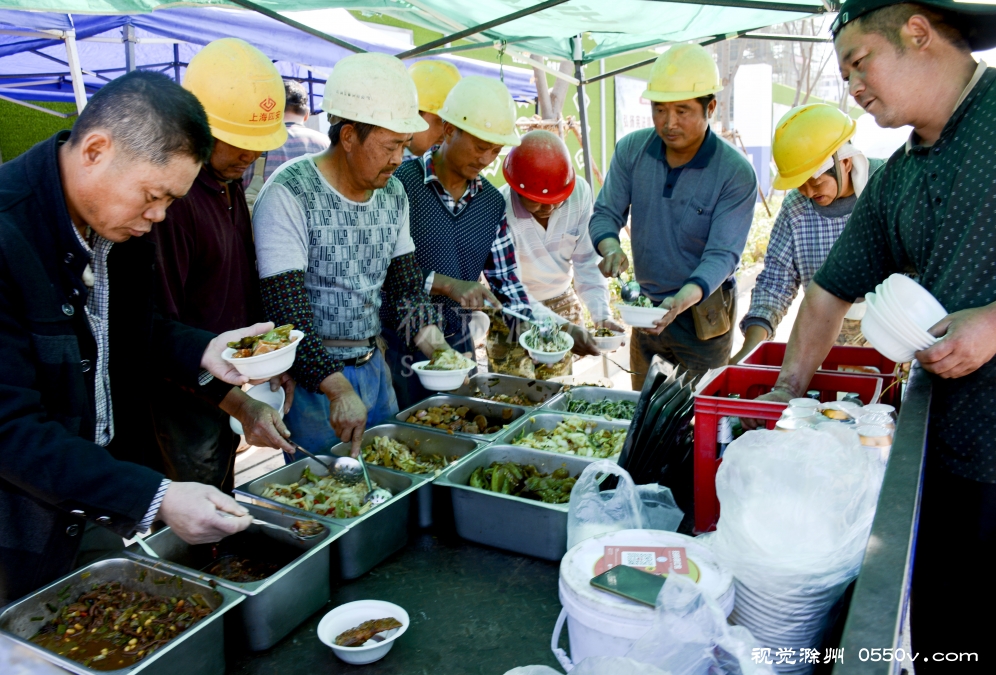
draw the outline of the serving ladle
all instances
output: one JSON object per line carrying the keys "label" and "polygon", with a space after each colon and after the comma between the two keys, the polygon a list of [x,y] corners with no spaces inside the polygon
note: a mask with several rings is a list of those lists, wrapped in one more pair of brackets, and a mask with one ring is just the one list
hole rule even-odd
{"label": "serving ladle", "polygon": [[391,492],[383,488],[378,487],[374,489],[370,480],[365,461],[363,460],[362,453],[359,454],[359,462],[368,491],[364,498],[364,503],[369,503],[376,505],[386,502],[393,497]]}
{"label": "serving ladle", "polygon": [[353,485],[365,479],[368,491],[364,498],[364,503],[382,504],[393,496],[391,492],[383,488],[373,488],[364,462],[361,455],[359,460],[351,457],[337,456],[331,465],[308,451],[298,444],[291,442],[293,446],[307,456],[318,462],[328,469],[330,475],[338,481],[348,485]]}
{"label": "serving ladle", "polygon": [[641,291],[639,283],[634,280],[624,283],[620,279],[620,296],[623,301],[627,303],[633,303],[640,297]]}

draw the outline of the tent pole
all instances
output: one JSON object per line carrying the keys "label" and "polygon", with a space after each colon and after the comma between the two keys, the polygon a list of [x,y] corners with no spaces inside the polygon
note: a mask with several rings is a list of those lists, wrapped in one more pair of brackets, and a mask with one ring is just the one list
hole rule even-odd
{"label": "tent pole", "polygon": [[590,139],[584,90],[583,73],[583,59],[582,36],[579,34],[573,38],[573,52],[575,68],[575,76],[578,80],[577,91],[581,140],[583,160],[586,180],[593,191],[592,172]]}
{"label": "tent pole", "polygon": [[233,4],[249,9],[294,28],[344,48],[355,53],[365,53],[366,50],[345,41],[312,28],[294,20],[281,15],[269,9],[248,0],[228,0]]}
{"label": "tent pole", "polygon": [[123,40],[125,48],[125,69],[126,73],[136,70],[136,55],[135,48],[136,40],[134,26],[127,24],[122,27]]}
{"label": "tent pole", "polygon": [[793,4],[785,2],[776,2],[768,0],[643,0],[650,2],[670,2],[723,7],[790,12],[804,15],[813,14],[822,14],[828,11],[824,3],[808,5],[804,4]]}
{"label": "tent pole", "polygon": [[[541,3],[527,8],[457,32],[429,42],[402,53],[395,55],[400,59],[406,59],[470,36],[483,32],[499,25],[511,22],[521,18],[567,2],[569,0],[547,0]],[[246,0],[231,0],[241,5]]]}
{"label": "tent pole", "polygon": [[8,102],[41,112],[54,116],[65,119],[75,116],[75,114],[68,114],[55,111],[27,102],[16,99],[0,94],[0,99]]}
{"label": "tent pole", "polygon": [[308,104],[309,108],[309,113],[311,113],[315,110],[314,101],[314,82],[312,70],[308,70],[308,86],[309,100]]}
{"label": "tent pole", "polygon": [[[606,134],[607,130],[606,115],[606,104],[605,100],[606,94],[605,79],[599,80],[600,116],[600,155],[602,166],[602,175],[606,176],[608,171],[607,150],[607,141]],[[599,61],[599,67],[600,74],[604,74],[605,70],[605,59]]]}
{"label": "tent pole", "polygon": [[66,31],[64,38],[67,54],[67,60],[69,67],[76,103],[77,113],[81,113],[85,107],[87,102],[86,92],[80,65],[75,35],[75,30]]}
{"label": "tent pole", "polygon": [[178,43],[173,43],[173,61],[174,79],[177,84],[181,84],[180,77],[180,68],[179,51],[179,47]]}

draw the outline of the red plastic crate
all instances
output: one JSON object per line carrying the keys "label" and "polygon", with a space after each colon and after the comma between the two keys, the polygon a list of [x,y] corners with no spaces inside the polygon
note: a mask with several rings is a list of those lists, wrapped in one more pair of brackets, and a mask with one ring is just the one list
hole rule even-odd
{"label": "red plastic crate", "polygon": [[[834,346],[821,366],[820,371],[836,373],[848,371],[838,371],[839,365],[876,367],[881,374],[867,374],[867,376],[882,378],[883,393],[880,402],[892,405],[898,410],[901,402],[899,386],[895,384],[896,380],[896,363],[890,360],[871,347]],[[739,364],[744,365],[778,368],[782,366],[787,345],[781,342],[766,342],[759,343]]]}
{"label": "red plastic crate", "polygon": [[[779,372],[774,368],[751,366],[727,366],[717,373],[694,398],[695,425],[694,430],[694,488],[695,530],[700,533],[714,529],[719,516],[719,505],[716,493],[715,478],[719,465],[717,437],[719,418],[728,416],[743,417],[768,420],[768,429],[773,428],[787,404],[752,400],[770,391],[776,382]],[[838,400],[838,392],[855,392],[866,403],[877,402],[882,390],[882,378],[833,372],[816,372],[808,388],[820,390],[822,402]],[[740,399],[728,398],[729,394],[740,394]]]}

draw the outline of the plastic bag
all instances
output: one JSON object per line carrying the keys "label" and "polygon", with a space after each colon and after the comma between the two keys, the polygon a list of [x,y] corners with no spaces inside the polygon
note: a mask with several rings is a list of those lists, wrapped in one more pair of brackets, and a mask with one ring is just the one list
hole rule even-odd
{"label": "plastic bag", "polygon": [[[601,460],[591,464],[584,470],[571,491],[568,516],[567,548],[570,549],[583,540],[605,533],[628,529],[643,529],[643,509],[639,494],[629,474],[616,463],[608,460]],[[604,473],[619,477],[616,489],[602,494],[599,480]]]}
{"label": "plastic bag", "polygon": [[[804,649],[819,649],[830,609],[859,572],[875,511],[885,467],[862,447],[855,431],[843,426],[839,428],[802,429],[791,432],[750,431],[729,445],[715,480],[722,513],[710,543],[719,560],[733,572],[736,584],[736,604],[731,620],[747,627],[763,646],[773,649],[790,648],[798,654]],[[811,672],[812,665],[797,662],[776,665],[778,672]]]}
{"label": "plastic bag", "polygon": [[517,667],[505,673],[504,675],[562,675],[560,672],[547,666],[536,665]]}
{"label": "plastic bag", "polygon": [[684,516],[683,512],[678,506],[670,489],[655,483],[637,486],[643,509],[643,529],[648,529],[668,531],[677,531]]}
{"label": "plastic bag", "polygon": [[[590,657],[584,660],[570,671],[571,675],[669,675],[669,674],[651,665],[637,662],[627,658],[619,657]],[[558,671],[549,667],[532,665],[532,666],[518,667],[505,673],[505,675],[561,675]]]}
{"label": "plastic bag", "polygon": [[655,618],[650,629],[637,641],[626,655],[629,659],[654,666],[674,675],[765,675],[773,672],[767,664],[754,662],[751,651],[758,645],[747,629],[728,625],[724,613],[713,599],[703,594],[696,583],[681,575],[669,575],[658,596]]}

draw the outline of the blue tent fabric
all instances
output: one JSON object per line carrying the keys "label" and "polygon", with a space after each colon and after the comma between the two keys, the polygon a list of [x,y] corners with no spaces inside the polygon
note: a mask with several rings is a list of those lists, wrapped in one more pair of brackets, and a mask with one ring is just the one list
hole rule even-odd
{"label": "blue tent fabric", "polygon": [[[67,30],[74,27],[87,93],[91,95],[109,80],[124,73],[125,45],[119,42],[92,42],[85,38],[120,38],[125,25],[133,26],[139,42],[136,46],[137,67],[161,71],[173,78],[178,74],[173,61],[180,62],[179,75],[182,79],[183,67],[203,45],[223,37],[238,37],[256,46],[271,58],[285,77],[309,80],[314,94],[313,109],[320,104],[325,78],[338,61],[353,52],[253,12],[210,8],[176,8],[135,15],[73,15],[0,10],[0,30]],[[66,60],[66,52],[63,40],[0,34],[0,94],[22,100],[72,102],[74,98]],[[516,100],[529,101],[537,98],[531,70],[504,68],[504,80]],[[464,75],[500,76],[498,65],[455,56],[436,57],[452,62]],[[343,39],[367,51],[395,53],[397,48],[361,41],[342,35]],[[179,44],[141,43],[142,38],[164,38],[183,41]]]}

